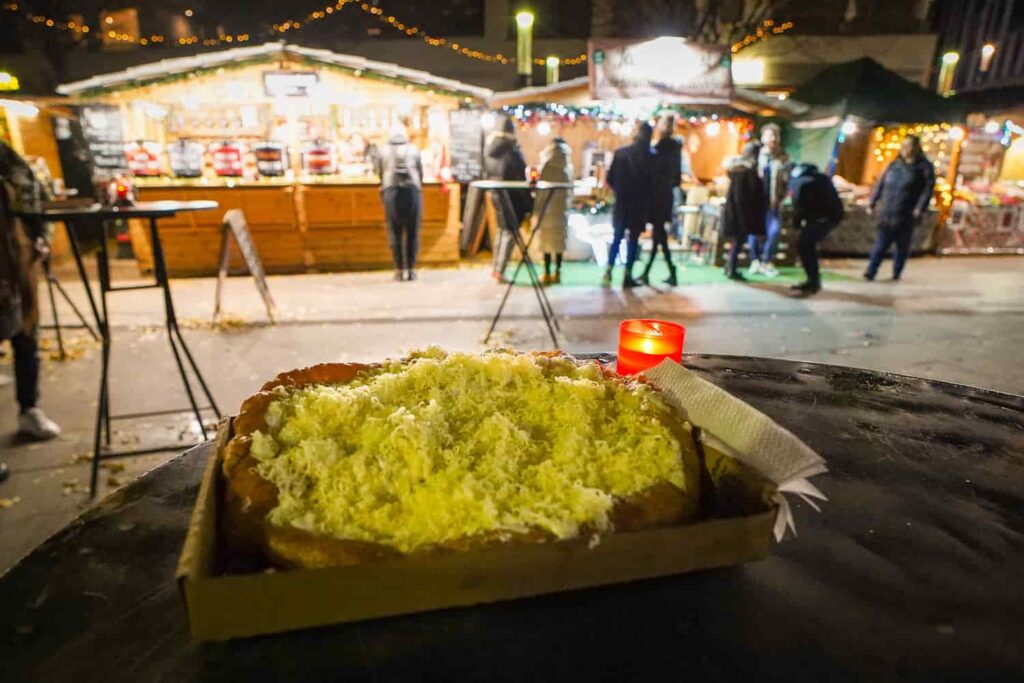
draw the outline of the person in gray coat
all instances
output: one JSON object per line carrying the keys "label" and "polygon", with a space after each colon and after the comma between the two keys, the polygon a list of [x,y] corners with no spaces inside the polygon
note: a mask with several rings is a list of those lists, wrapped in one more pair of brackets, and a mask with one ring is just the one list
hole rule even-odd
{"label": "person in gray coat", "polygon": [[411,281],[416,279],[415,269],[418,252],[418,239],[422,209],[422,167],[420,150],[410,142],[405,127],[399,123],[391,129],[389,139],[379,150],[374,159],[375,169],[381,181],[381,195],[386,217],[388,237],[395,266],[395,280]]}

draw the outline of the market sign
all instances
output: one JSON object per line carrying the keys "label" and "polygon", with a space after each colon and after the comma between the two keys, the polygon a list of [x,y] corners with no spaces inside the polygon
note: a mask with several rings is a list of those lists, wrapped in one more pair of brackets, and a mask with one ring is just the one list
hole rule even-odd
{"label": "market sign", "polygon": [[266,94],[271,97],[307,97],[312,93],[312,89],[317,85],[319,78],[316,72],[280,71],[276,72],[263,72],[263,79]]}
{"label": "market sign", "polygon": [[700,44],[676,37],[662,37],[651,40],[597,39],[589,41],[589,63],[590,95],[596,99],[609,101],[623,99],[652,98],[667,102],[694,104],[724,104],[731,100],[733,89],[729,49],[725,46]]}

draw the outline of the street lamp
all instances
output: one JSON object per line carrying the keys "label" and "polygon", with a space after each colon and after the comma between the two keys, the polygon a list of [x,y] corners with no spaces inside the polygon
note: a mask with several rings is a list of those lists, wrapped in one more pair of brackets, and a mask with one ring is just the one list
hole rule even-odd
{"label": "street lamp", "polygon": [[532,30],[534,22],[534,13],[525,10],[517,13],[515,17],[517,26],[517,72],[521,88],[532,84]]}
{"label": "street lamp", "polygon": [[941,62],[941,66],[938,81],[938,92],[943,95],[947,96],[952,94],[952,89],[954,81],[955,71],[960,58],[959,52],[954,51],[948,51],[942,55]]}
{"label": "street lamp", "polygon": [[559,75],[560,59],[556,56],[549,56],[546,60],[547,75],[546,80],[547,84],[557,83],[559,80]]}

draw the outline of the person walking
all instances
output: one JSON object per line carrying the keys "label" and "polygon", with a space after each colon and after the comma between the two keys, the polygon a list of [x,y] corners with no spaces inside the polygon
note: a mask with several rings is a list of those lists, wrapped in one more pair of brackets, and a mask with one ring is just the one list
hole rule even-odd
{"label": "person walking", "polygon": [[651,191],[652,195],[649,220],[652,226],[652,250],[639,282],[649,286],[649,275],[659,250],[663,253],[670,275],[664,282],[670,286],[677,286],[677,272],[671,258],[668,242],[668,229],[672,222],[675,193],[679,188],[681,182],[682,152],[682,142],[673,136],[675,125],[675,117],[667,114],[660,119],[654,132],[654,143],[652,147]]}
{"label": "person walking", "polygon": [[632,278],[632,269],[637,257],[640,236],[644,229],[650,214],[651,192],[652,156],[650,147],[653,131],[649,123],[642,122],[632,143],[615,150],[606,180],[615,193],[615,202],[613,214],[613,239],[609,248],[608,263],[602,282],[606,287],[611,284],[613,267],[618,255],[623,237],[627,237],[627,251],[623,281],[623,288],[631,288],[640,284]]}
{"label": "person walking", "polygon": [[16,397],[19,405],[18,434],[39,440],[53,439],[61,433],[60,427],[37,406],[40,365],[38,355],[37,329],[39,317],[38,282],[42,259],[49,253],[44,224],[31,223],[14,215],[21,211],[37,211],[46,192],[26,162],[9,146],[0,141],[0,340],[9,339],[13,350]]}
{"label": "person walking", "polygon": [[830,178],[819,171],[816,165],[805,163],[796,165],[791,171],[790,192],[793,208],[793,224],[799,231],[797,251],[806,276],[805,282],[790,287],[796,295],[807,296],[817,293],[821,288],[820,270],[818,256],[818,245],[842,219],[844,214],[843,204]]}
{"label": "person walking", "polygon": [[764,235],[766,226],[765,217],[767,206],[764,200],[764,183],[757,170],[760,148],[759,143],[751,141],[746,144],[741,155],[727,159],[724,165],[730,181],[726,196],[722,218],[722,236],[732,241],[727,257],[725,273],[730,279],[742,281],[747,280],[737,269],[738,254],[741,244],[753,236]]}
{"label": "person walking", "polygon": [[410,143],[405,125],[399,124],[391,128],[388,142],[374,154],[376,170],[381,182],[381,196],[385,211],[389,241],[395,266],[394,279],[398,281],[411,281],[416,279],[415,267],[418,254],[418,241],[422,209],[422,167],[420,151],[416,146]]}
{"label": "person walking", "polygon": [[[484,152],[484,178],[490,180],[526,181],[526,162],[515,136],[515,123],[512,117],[505,116],[494,131],[486,137]],[[529,190],[507,190],[512,205],[514,226],[499,227],[492,248],[493,252],[492,277],[497,283],[508,283],[504,273],[515,245],[515,238],[508,230],[518,230],[522,222],[532,210],[533,203]]]}
{"label": "person walking", "polygon": [[775,277],[779,274],[773,263],[775,252],[781,229],[780,211],[788,190],[788,174],[789,158],[782,147],[781,129],[777,124],[769,123],[763,126],[761,132],[761,149],[757,164],[758,172],[763,181],[766,206],[766,226],[763,235],[763,243],[759,244],[759,235],[751,234],[748,240],[751,262],[748,270],[748,274],[759,274],[769,277]]}
{"label": "person walking", "polygon": [[886,168],[874,189],[869,204],[869,214],[877,216],[877,237],[870,253],[868,266],[863,278],[873,281],[891,245],[895,244],[892,280],[900,280],[911,246],[914,227],[927,210],[933,194],[935,182],[934,166],[923,153],[920,140],[917,136],[907,134],[902,141],[899,156]]}
{"label": "person walking", "polygon": [[[540,247],[542,251],[544,264],[543,284],[560,284],[563,254],[567,243],[567,228],[569,205],[569,191],[564,189],[539,191],[535,200],[537,207],[547,206],[542,222],[534,227],[539,230]],[[546,182],[571,183],[573,176],[571,158],[571,150],[564,138],[556,137],[542,150],[540,158],[541,164],[539,180]],[[553,275],[551,271],[553,259],[555,269]]]}

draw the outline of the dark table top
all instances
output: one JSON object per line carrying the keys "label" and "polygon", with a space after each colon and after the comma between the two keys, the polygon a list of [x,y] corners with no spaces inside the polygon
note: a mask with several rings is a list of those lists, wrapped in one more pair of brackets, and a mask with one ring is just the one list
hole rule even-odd
{"label": "dark table top", "polygon": [[181,212],[204,211],[218,208],[218,202],[210,200],[176,201],[172,199],[161,201],[137,202],[130,206],[107,206],[99,204],[85,205],[74,205],[65,207],[51,206],[38,213],[25,212],[21,215],[39,218],[50,221],[71,221],[84,219],[95,220],[123,218],[152,218],[169,217]]}
{"label": "dark table top", "polygon": [[740,357],[688,356],[685,364],[787,426],[826,458],[831,472],[814,480],[830,498],[821,515],[796,503],[797,538],[788,538],[765,560],[743,566],[542,597],[221,643],[192,643],[173,576],[209,445],[197,447],[120,490],[39,547],[0,580],[0,660],[5,680],[86,681],[499,679],[666,680],[1021,680],[1024,658],[1024,398],[962,386],[832,366]]}

